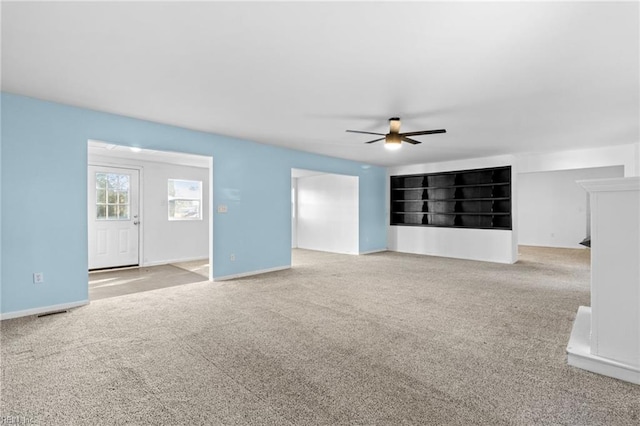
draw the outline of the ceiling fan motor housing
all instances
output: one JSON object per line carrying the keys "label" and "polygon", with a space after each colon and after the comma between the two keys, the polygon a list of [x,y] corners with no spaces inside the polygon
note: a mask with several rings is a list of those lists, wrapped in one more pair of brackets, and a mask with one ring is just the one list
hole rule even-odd
{"label": "ceiling fan motor housing", "polygon": [[399,144],[402,142],[402,138],[399,133],[392,132],[385,135],[385,144]]}

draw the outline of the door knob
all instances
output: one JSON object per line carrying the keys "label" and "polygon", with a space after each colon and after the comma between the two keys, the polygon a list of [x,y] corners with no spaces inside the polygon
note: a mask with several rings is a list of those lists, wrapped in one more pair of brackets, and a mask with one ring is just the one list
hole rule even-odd
{"label": "door knob", "polygon": [[133,222],[134,225],[138,225],[140,222],[141,221],[137,221],[137,220]]}

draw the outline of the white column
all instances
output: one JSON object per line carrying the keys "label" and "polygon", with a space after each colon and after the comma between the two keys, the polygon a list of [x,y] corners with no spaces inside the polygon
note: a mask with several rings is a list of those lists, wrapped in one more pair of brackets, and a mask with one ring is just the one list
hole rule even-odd
{"label": "white column", "polygon": [[640,177],[591,180],[577,182],[590,194],[591,221],[591,307],[580,307],[567,349],[569,364],[584,369],[635,383],[640,384]]}

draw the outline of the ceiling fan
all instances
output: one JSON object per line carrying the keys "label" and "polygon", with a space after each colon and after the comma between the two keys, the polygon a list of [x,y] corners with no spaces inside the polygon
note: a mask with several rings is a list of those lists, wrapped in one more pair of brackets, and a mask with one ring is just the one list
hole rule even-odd
{"label": "ceiling fan", "polygon": [[390,132],[386,134],[372,132],[352,130],[345,130],[347,132],[376,135],[382,136],[384,137],[365,142],[368,144],[384,140],[385,142],[385,148],[392,149],[399,149],[402,142],[405,142],[416,145],[422,142],[410,138],[409,136],[414,136],[441,133],[446,133],[446,129],[427,130],[402,133],[399,133],[401,123],[399,117],[393,117],[389,119]]}

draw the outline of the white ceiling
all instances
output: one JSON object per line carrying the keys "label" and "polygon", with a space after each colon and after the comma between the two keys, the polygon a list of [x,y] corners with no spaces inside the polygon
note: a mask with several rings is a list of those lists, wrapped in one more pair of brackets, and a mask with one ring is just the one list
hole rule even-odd
{"label": "white ceiling", "polygon": [[[531,2],[286,3],[282,2],[108,3],[2,3],[2,87],[5,91],[53,101],[379,165],[395,165],[524,152],[535,152],[636,143],[639,138],[639,3]],[[381,143],[365,145],[368,135],[348,134],[346,128],[386,133],[390,116],[403,118],[403,131],[446,128],[446,134],[415,137],[425,143],[388,152]]]}

